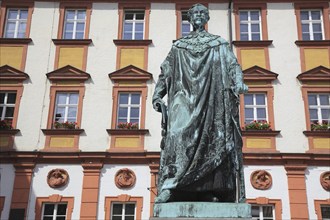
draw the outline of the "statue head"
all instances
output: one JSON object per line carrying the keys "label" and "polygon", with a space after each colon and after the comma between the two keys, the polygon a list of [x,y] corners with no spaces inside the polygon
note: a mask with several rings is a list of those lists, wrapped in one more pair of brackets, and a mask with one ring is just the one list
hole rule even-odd
{"label": "statue head", "polygon": [[204,29],[204,27],[210,18],[208,8],[203,5],[198,3],[199,4],[195,4],[189,9],[187,14],[189,21],[193,26],[196,30],[201,29],[201,28]]}

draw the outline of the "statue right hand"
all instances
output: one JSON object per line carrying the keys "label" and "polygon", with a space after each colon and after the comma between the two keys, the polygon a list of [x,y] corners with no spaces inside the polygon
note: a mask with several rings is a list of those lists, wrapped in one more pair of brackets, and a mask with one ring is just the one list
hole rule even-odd
{"label": "statue right hand", "polygon": [[159,98],[153,101],[153,107],[156,111],[161,112],[161,105],[164,104],[165,104],[163,100]]}

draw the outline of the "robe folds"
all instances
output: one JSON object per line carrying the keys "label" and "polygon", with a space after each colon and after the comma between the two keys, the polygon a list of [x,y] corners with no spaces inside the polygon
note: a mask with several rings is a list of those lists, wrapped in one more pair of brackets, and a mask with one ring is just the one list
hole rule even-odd
{"label": "robe folds", "polygon": [[197,192],[210,191],[216,194],[228,193],[232,194],[229,200],[235,200],[236,182],[235,176],[241,165],[241,154],[242,142],[239,121],[239,96],[235,86],[243,81],[241,69],[227,42],[219,36],[213,35],[206,32],[193,33],[175,42],[161,67],[161,72],[153,96],[153,103],[161,99],[167,94],[167,117],[166,134],[163,138],[163,143],[158,181],[158,195],[165,190]]}

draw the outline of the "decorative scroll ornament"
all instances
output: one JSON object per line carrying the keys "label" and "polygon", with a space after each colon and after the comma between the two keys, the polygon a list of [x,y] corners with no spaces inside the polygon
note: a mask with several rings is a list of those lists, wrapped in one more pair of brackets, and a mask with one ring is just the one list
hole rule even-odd
{"label": "decorative scroll ornament", "polygon": [[320,175],[320,182],[322,186],[326,191],[330,191],[330,172],[328,171],[329,172],[325,172]]}
{"label": "decorative scroll ornament", "polygon": [[264,190],[269,189],[272,185],[272,179],[271,174],[264,170],[257,170],[252,173],[250,177],[250,181],[252,185],[255,189]]}
{"label": "decorative scroll ornament", "polygon": [[118,188],[129,188],[135,185],[136,179],[136,177],[133,171],[127,168],[123,168],[125,169],[121,169],[118,171],[117,172],[115,176],[115,183]]}
{"label": "decorative scroll ornament", "polygon": [[59,188],[66,185],[68,183],[69,177],[69,176],[66,170],[62,169],[53,169],[48,173],[47,180],[48,185],[53,188]]}

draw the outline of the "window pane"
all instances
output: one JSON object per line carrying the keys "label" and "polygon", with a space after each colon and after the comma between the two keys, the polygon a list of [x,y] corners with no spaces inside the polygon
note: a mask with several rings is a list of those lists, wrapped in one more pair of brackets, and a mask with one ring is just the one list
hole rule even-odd
{"label": "window pane", "polygon": [[6,30],[7,32],[10,31],[14,31],[16,26],[16,22],[7,22]]}
{"label": "window pane", "polygon": [[43,217],[43,220],[53,220],[53,217]]}
{"label": "window pane", "polygon": [[310,36],[309,33],[303,33],[302,38],[303,36],[303,40],[310,40]]}
{"label": "window pane", "polygon": [[66,19],[74,19],[75,14],[75,10],[67,10],[66,13]]}
{"label": "window pane", "polygon": [[139,123],[139,119],[132,119],[131,117],[130,122],[133,123]]}
{"label": "window pane", "polygon": [[139,108],[131,108],[131,117],[138,118],[139,116]]}
{"label": "window pane", "polygon": [[133,20],[133,15],[134,17],[133,13],[128,12],[126,13],[125,14],[125,20]]}
{"label": "window pane", "polygon": [[182,24],[182,32],[185,33],[189,33],[190,31],[190,24]]}
{"label": "window pane", "polygon": [[244,41],[249,40],[248,38],[248,34],[241,34],[240,36],[240,40],[246,40]]}
{"label": "window pane", "polygon": [[253,108],[245,108],[245,118],[252,119],[253,119]]}
{"label": "window pane", "polygon": [[300,14],[301,20],[309,20],[309,18],[308,11],[301,11]]}
{"label": "window pane", "polygon": [[25,23],[20,23],[19,26],[18,31],[21,33],[25,34],[26,27],[26,23],[24,22]]}
{"label": "window pane", "polygon": [[76,31],[84,31],[84,28],[85,24],[80,22],[78,24],[77,22]]}
{"label": "window pane", "polygon": [[321,214],[322,218],[326,219],[324,218],[330,218],[330,206],[321,206]]}
{"label": "window pane", "polygon": [[57,107],[56,112],[55,114],[57,115],[55,116],[59,118],[64,117],[65,111],[65,107]]}
{"label": "window pane", "polygon": [[125,93],[121,93],[119,96],[119,104],[128,104],[128,100],[129,94]]}
{"label": "window pane", "polygon": [[313,31],[316,32],[321,32],[322,30],[321,29],[321,25],[319,22],[318,24],[314,24],[312,25],[313,27]]}
{"label": "window pane", "polygon": [[[7,99],[7,103],[10,104],[15,104],[16,98],[16,93],[8,93]],[[1,102],[2,103],[3,103],[2,99]]]}
{"label": "window pane", "polygon": [[131,104],[140,104],[140,94],[132,94],[131,97]]}
{"label": "window pane", "polygon": [[309,105],[317,105],[317,96],[315,95],[308,95],[308,101]]}
{"label": "window pane", "polygon": [[263,216],[266,217],[273,217],[272,206],[263,206]]}
{"label": "window pane", "polygon": [[70,107],[68,111],[68,117],[74,117],[75,118],[77,114],[77,108],[75,107]]}
{"label": "window pane", "polygon": [[320,11],[312,11],[311,14],[312,20],[320,20],[321,19],[321,15]]}
{"label": "window pane", "polygon": [[256,21],[260,20],[259,19],[259,11],[251,11],[250,15],[251,13],[251,20]]}
{"label": "window pane", "polygon": [[1,120],[3,109],[3,107],[0,107],[0,120]]}
{"label": "window pane", "polygon": [[66,215],[67,204],[58,204],[57,211],[57,215]]}
{"label": "window pane", "polygon": [[127,122],[127,118],[123,118],[125,119],[118,119],[118,123],[126,123]]}
{"label": "window pane", "polygon": [[313,36],[314,40],[322,40],[322,33],[314,33]]}
{"label": "window pane", "polygon": [[20,19],[27,19],[28,14],[28,10],[20,10]]}
{"label": "window pane", "polygon": [[17,18],[18,10],[14,9],[10,9],[8,13],[8,19],[16,19]]}
{"label": "window pane", "polygon": [[302,32],[307,33],[305,32],[309,33],[309,25],[307,24],[302,24]]}
{"label": "window pane", "polygon": [[67,218],[65,217],[56,217],[56,220],[65,220]]}
{"label": "window pane", "polygon": [[139,40],[143,39],[143,33],[136,33],[135,36],[135,40]]}
{"label": "window pane", "polygon": [[135,211],[135,204],[126,204],[125,209],[125,214],[130,215],[134,215]]}
{"label": "window pane", "polygon": [[143,28],[144,24],[142,23],[136,23],[135,30],[135,31],[142,32],[143,32]]}
{"label": "window pane", "polygon": [[248,24],[240,24],[240,31],[243,32],[248,32]]}
{"label": "window pane", "polygon": [[0,93],[0,104],[4,104],[5,93]]}
{"label": "window pane", "polygon": [[252,34],[252,40],[260,40],[260,34]]}
{"label": "window pane", "polygon": [[259,105],[265,105],[265,95],[263,94],[256,94],[256,104]]}
{"label": "window pane", "polygon": [[257,118],[258,120],[262,120],[266,119],[266,109],[264,108],[257,108]]}
{"label": "window pane", "polygon": [[78,102],[78,94],[76,93],[72,93],[70,94],[69,95],[69,104],[77,104]]}
{"label": "window pane", "polygon": [[65,24],[65,32],[69,31],[73,31],[74,25],[74,23],[68,22]]}
{"label": "window pane", "polygon": [[252,206],[252,210],[251,211],[252,217],[259,217],[259,207],[257,206]]}
{"label": "window pane", "polygon": [[144,13],[139,13],[137,14],[136,15],[136,20],[144,20]]}
{"label": "window pane", "polygon": [[84,33],[80,32],[79,32],[77,33],[76,34],[75,39],[83,39],[84,37]]}
{"label": "window pane", "polygon": [[122,220],[122,217],[120,216],[114,216],[113,215],[112,220]]}
{"label": "window pane", "polygon": [[253,105],[253,95],[251,94],[245,94],[244,97],[244,101],[245,105]]}
{"label": "window pane", "polygon": [[44,209],[44,215],[53,215],[54,209],[54,204],[45,204]]}
{"label": "window pane", "polygon": [[121,215],[122,213],[123,204],[113,204],[113,209],[112,213],[115,215]]}
{"label": "window pane", "polygon": [[14,113],[14,107],[7,107],[6,110],[5,116],[6,118],[8,117],[12,118],[10,117],[13,117]]}
{"label": "window pane", "polygon": [[86,11],[84,10],[79,10],[77,16],[78,19],[85,19]]}
{"label": "window pane", "polygon": [[132,33],[124,33],[124,35],[123,39],[129,40],[127,39],[132,39]]}
{"label": "window pane", "polygon": [[120,117],[124,117],[127,118],[128,108],[126,108],[120,107],[119,110],[118,116]]}
{"label": "window pane", "polygon": [[310,116],[310,120],[318,120],[317,111],[316,109],[309,109]]}
{"label": "window pane", "polygon": [[72,39],[73,37],[73,33],[71,32],[66,32],[64,35],[64,39]]}
{"label": "window pane", "polygon": [[67,95],[66,93],[57,93],[57,104],[65,104],[66,103],[66,99]]}
{"label": "window pane", "polygon": [[320,99],[320,105],[329,105],[329,97],[330,95],[319,95]]}
{"label": "window pane", "polygon": [[321,110],[322,120],[329,120],[330,118],[330,113],[329,115],[330,109],[323,109]]}
{"label": "window pane", "polygon": [[259,24],[252,24],[251,27],[252,32],[260,32]]}
{"label": "window pane", "polygon": [[240,21],[247,21],[248,19],[248,12],[246,11],[243,12],[242,10],[240,13]]}
{"label": "window pane", "polygon": [[125,23],[124,25],[124,29],[125,33],[127,31],[132,31],[133,27],[133,24],[131,23]]}
{"label": "window pane", "polygon": [[125,216],[125,220],[134,220],[134,216]]}

